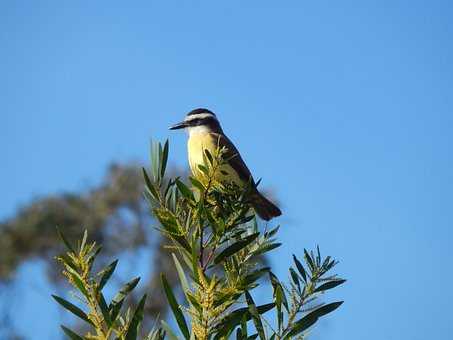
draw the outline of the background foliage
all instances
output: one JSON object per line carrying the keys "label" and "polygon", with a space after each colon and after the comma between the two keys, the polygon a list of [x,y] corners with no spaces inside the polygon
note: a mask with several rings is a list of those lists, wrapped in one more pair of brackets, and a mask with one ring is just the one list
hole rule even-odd
{"label": "background foliage", "polygon": [[[82,193],[69,193],[36,199],[28,205],[21,208],[16,215],[0,224],[0,289],[7,291],[15,272],[22,263],[38,258],[45,264],[49,279],[60,290],[66,287],[53,258],[63,250],[62,245],[54,228],[58,225],[69,240],[78,239],[81,231],[86,228],[92,240],[103,245],[103,250],[98,256],[98,263],[105,264],[112,258],[128,256],[140,256],[142,249],[152,249],[149,255],[149,276],[133,293],[130,302],[137,302],[143,291],[156,291],[160,281],[159,273],[166,273],[170,286],[177,285],[176,276],[171,267],[172,261],[168,253],[163,248],[163,239],[156,233],[151,234],[150,226],[153,221],[147,204],[143,197],[143,177],[139,164],[113,164],[109,168],[101,184]],[[145,309],[145,326],[152,325],[157,315],[165,315],[168,306],[163,295],[156,294],[152,301],[148,302]],[[5,306],[2,315],[4,321],[0,325],[0,330],[10,337],[21,336],[10,321],[11,311]],[[111,279],[119,284],[121,277],[115,276]],[[172,170],[172,172],[184,177],[184,172]]]}

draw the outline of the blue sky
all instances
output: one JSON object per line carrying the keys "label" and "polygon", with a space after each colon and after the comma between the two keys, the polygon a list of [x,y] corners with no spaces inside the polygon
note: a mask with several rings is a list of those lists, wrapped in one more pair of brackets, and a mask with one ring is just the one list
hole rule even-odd
{"label": "blue sky", "polygon": [[[301,254],[303,248],[320,244],[322,250],[342,261],[337,269],[349,282],[331,297],[347,301],[313,333],[312,339],[447,339],[453,332],[452,291],[447,283],[453,280],[451,268],[453,167],[453,4],[448,1],[293,1],[278,2],[256,1],[156,1],[38,2],[1,1],[0,12],[0,148],[3,162],[0,168],[0,218],[6,218],[33,197],[69,190],[81,190],[99,181],[110,161],[147,160],[150,138],[171,138],[171,163],[186,167],[185,134],[171,132],[166,129],[194,107],[205,106],[217,113],[227,134],[237,145],[256,177],[263,177],[263,185],[275,190],[282,204],[281,237],[284,245],[276,254],[277,273],[284,275],[293,253]],[[58,313],[50,301],[44,327],[28,320],[34,313],[33,302],[24,307],[17,301],[17,310],[23,315],[26,335],[31,339],[56,338]],[[22,287],[39,286],[42,293],[33,295],[35,305],[48,303],[46,284],[37,277],[36,282],[22,282]],[[21,269],[39,273],[39,265]]]}

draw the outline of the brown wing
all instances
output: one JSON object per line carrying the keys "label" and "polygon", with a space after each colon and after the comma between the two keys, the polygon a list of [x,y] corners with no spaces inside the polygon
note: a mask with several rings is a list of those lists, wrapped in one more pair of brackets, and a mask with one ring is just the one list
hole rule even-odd
{"label": "brown wing", "polygon": [[219,134],[215,133],[210,133],[214,137],[220,148],[224,147],[226,150],[225,157],[228,161],[229,165],[235,170],[238,175],[240,179],[246,182],[250,180],[255,184],[251,173],[242,158],[239,152],[234,145],[229,139],[229,138],[224,135]]}
{"label": "brown wing", "polygon": [[[256,185],[250,172],[238,151],[232,142],[224,135],[214,133],[210,133],[215,139],[219,147],[225,147],[226,151],[225,156],[229,164],[236,172],[241,180],[246,181],[251,180],[254,186]],[[258,215],[263,219],[267,221],[273,218],[281,215],[281,210],[274,204],[255,189],[251,196],[251,203]]]}

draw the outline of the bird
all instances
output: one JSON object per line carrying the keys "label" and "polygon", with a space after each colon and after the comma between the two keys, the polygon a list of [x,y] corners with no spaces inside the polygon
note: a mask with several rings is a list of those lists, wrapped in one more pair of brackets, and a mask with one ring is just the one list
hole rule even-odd
{"label": "bird", "polygon": [[242,187],[251,183],[251,192],[249,196],[249,200],[252,206],[260,218],[266,221],[281,215],[281,210],[273,203],[257,190],[256,184],[251,173],[234,144],[230,140],[225,134],[215,113],[205,108],[197,108],[187,113],[183,121],[174,125],[170,126],[169,130],[186,129],[188,132],[188,140],[187,144],[189,165],[193,176],[196,178],[200,170],[199,165],[203,165],[205,161],[205,150],[212,154],[219,148],[224,148],[225,152],[223,156],[227,163],[222,168],[223,175],[219,174],[217,179],[221,181],[229,180]]}

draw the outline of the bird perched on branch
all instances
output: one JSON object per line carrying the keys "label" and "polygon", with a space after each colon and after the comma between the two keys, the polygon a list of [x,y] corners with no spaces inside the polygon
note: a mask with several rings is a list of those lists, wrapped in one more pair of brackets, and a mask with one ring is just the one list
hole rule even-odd
{"label": "bird perched on branch", "polygon": [[249,199],[257,214],[263,219],[267,221],[282,214],[280,209],[258,191],[252,175],[235,146],[224,133],[216,116],[212,111],[203,108],[199,108],[189,112],[186,116],[183,122],[174,125],[170,127],[171,130],[180,129],[187,129],[189,134],[188,145],[188,154],[189,164],[193,175],[196,177],[199,171],[199,165],[203,165],[205,158],[205,149],[214,154],[217,148],[223,148],[225,152],[224,156],[228,163],[222,169],[223,172],[221,180],[228,180],[233,182],[240,186],[244,186],[251,183],[252,189]]}

